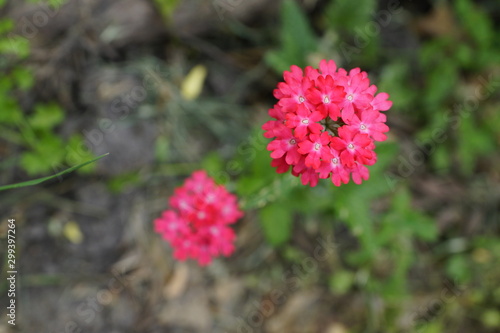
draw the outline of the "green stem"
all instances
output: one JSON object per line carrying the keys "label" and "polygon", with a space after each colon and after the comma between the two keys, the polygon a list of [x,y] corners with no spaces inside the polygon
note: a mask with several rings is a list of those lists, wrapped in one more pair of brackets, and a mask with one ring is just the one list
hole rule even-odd
{"label": "green stem", "polygon": [[0,186],[0,191],[6,190],[9,189],[22,187],[36,185],[51,179],[62,176],[63,175],[71,172],[91,163],[92,163],[110,154],[108,153],[101,155],[91,160],[64,170],[54,175],[36,179],[24,182],[13,184],[8,185]]}

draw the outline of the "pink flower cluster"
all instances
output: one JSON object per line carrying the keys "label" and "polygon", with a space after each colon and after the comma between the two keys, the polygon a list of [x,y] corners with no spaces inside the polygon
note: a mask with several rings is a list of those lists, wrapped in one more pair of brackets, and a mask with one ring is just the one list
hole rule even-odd
{"label": "pink flower cluster", "polygon": [[210,264],[213,258],[221,255],[228,256],[232,254],[234,250],[235,233],[228,225],[236,222],[243,214],[238,208],[236,196],[228,192],[224,186],[218,185],[203,171],[195,171],[180,188],[175,189],[174,194],[169,201],[171,209],[163,212],[162,216],[154,221],[155,231],[171,244],[174,249],[174,257],[182,262],[188,258],[197,259],[201,267]]}
{"label": "pink flower cluster", "polygon": [[291,66],[291,70],[284,72],[284,82],[280,82],[274,91],[274,95],[279,101],[268,113],[274,119],[267,122],[262,126],[265,138],[275,138],[267,146],[273,160],[271,164],[280,173],[287,172],[292,166],[292,175],[299,177],[304,185],[316,186],[320,178],[329,178],[337,186],[349,182],[350,178],[357,184],[369,178],[369,172],[365,165],[373,165],[377,160],[374,141],[385,141],[388,129],[385,114],[379,112],[388,110],[392,105],[387,93],[376,94],[377,87],[370,84],[367,74],[358,68],[347,71],[337,67],[333,60],[322,60],[318,70],[308,66],[303,70],[296,66]]}

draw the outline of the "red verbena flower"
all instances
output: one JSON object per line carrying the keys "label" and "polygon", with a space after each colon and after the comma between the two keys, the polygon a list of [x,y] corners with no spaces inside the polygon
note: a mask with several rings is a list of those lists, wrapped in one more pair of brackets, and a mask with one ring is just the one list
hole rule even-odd
{"label": "red verbena flower", "polygon": [[271,164],[279,174],[286,172],[292,167],[292,174],[300,178],[304,185],[315,186],[320,178],[331,178],[332,183],[337,186],[348,183],[350,178],[357,184],[369,178],[369,172],[366,166],[376,163],[375,141],[384,141],[389,128],[385,123],[387,118],[383,111],[389,110],[392,104],[387,93],[382,92],[377,94],[377,87],[370,84],[368,74],[357,67],[348,71],[338,67],[333,60],[321,60],[318,70],[309,66],[303,70],[296,66],[291,66],[290,70],[283,73],[284,81],[279,83],[273,94],[278,100],[277,104],[267,113],[273,118],[262,126],[266,138],[273,139],[267,147],[273,159]]}
{"label": "red verbena flower", "polygon": [[312,112],[303,104],[297,105],[297,109],[296,113],[289,112],[286,116],[286,125],[288,128],[295,129],[294,133],[297,138],[302,139],[309,133],[319,133],[323,130],[323,126],[317,122],[324,118],[321,113],[316,111]]}
{"label": "red verbena flower", "polygon": [[331,75],[325,76],[327,77],[319,76],[317,80],[317,86],[309,89],[306,95],[308,99],[313,103],[321,114],[323,119],[327,116],[335,120],[340,116],[340,112],[339,103],[342,102],[345,96],[345,92],[343,87],[338,85]]}
{"label": "red verbena flower", "polygon": [[162,216],[154,220],[154,228],[157,233],[161,234],[164,239],[169,242],[174,249],[174,258],[182,261],[189,258],[196,259],[201,266],[210,264],[212,259],[221,255],[230,256],[234,250],[235,233],[228,225],[236,222],[243,214],[238,208],[236,196],[230,193],[222,186],[217,184],[203,171],[195,171],[180,188],[175,189],[174,194],[169,201],[171,209],[163,212]]}
{"label": "red verbena flower", "polygon": [[338,137],[331,138],[331,147],[339,152],[340,152],[340,157],[342,164],[348,167],[354,167],[355,161],[362,162],[370,161],[373,157],[373,152],[369,147],[372,142],[370,138],[367,134],[356,132],[346,126],[344,126],[338,130]]}
{"label": "red verbena flower", "polygon": [[306,156],[305,161],[305,165],[314,169],[317,169],[321,163],[321,159],[326,160],[331,158],[330,152],[330,148],[328,146],[330,140],[329,136],[327,132],[323,132],[321,135],[315,134],[311,134],[308,139],[303,141],[304,142],[299,143],[299,147],[298,152]]}

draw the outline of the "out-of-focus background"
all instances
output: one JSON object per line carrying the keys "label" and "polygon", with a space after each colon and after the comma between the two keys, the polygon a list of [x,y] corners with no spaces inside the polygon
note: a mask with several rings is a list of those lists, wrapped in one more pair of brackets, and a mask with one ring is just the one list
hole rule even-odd
{"label": "out-of-focus background", "polygon": [[[0,192],[0,254],[6,259],[8,219],[16,218],[17,312],[16,327],[7,324],[7,261],[3,260],[0,274],[1,332],[269,332],[381,333],[392,332],[500,333],[500,3],[496,0],[417,1],[379,0],[280,1],[246,0],[66,0],[37,1],[1,0],[0,16],[0,186],[49,175],[107,152],[111,155],[74,173],[37,186]],[[292,175],[275,174],[260,127],[275,102],[272,91],[291,64],[318,66],[320,59],[334,59],[340,67],[367,70],[371,82],[390,95],[394,105],[387,113],[390,138],[377,146],[378,162],[370,168],[371,178],[361,185],[348,184],[337,188],[327,179],[314,188],[303,186]],[[236,253],[203,269],[191,262],[174,262],[171,249],[152,229],[152,221],[167,208],[167,199],[191,172],[202,168],[239,197],[246,214],[235,226],[238,236]]]}

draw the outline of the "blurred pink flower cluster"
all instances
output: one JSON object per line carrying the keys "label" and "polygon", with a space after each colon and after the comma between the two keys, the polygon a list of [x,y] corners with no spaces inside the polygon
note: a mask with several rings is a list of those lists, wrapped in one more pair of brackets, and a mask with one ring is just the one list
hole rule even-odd
{"label": "blurred pink flower cluster", "polygon": [[236,222],[244,214],[238,209],[237,198],[226,190],[224,186],[218,185],[203,171],[195,171],[185,182],[182,186],[176,189],[169,201],[171,209],[163,212],[162,216],[154,221],[155,231],[171,244],[174,249],[174,258],[182,261],[189,258],[196,259],[201,266],[209,265],[213,258],[221,255],[228,256],[232,254],[234,250],[235,233],[228,225]]}
{"label": "blurred pink flower cluster", "polygon": [[304,185],[316,186],[320,178],[329,178],[337,186],[349,182],[350,178],[357,184],[369,178],[369,172],[365,165],[373,165],[377,159],[374,141],[384,141],[389,127],[385,124],[386,116],[380,111],[386,111],[392,106],[392,102],[387,100],[389,95],[385,93],[376,94],[377,87],[370,84],[367,74],[358,68],[353,69],[349,72],[336,66],[333,60],[322,60],[318,70],[308,66],[303,70],[296,66],[291,66],[291,70],[284,72],[284,82],[280,82],[274,91],[274,95],[279,101],[268,113],[274,120],[267,121],[263,126],[265,138],[275,138],[268,145],[267,149],[271,152],[272,166],[277,168],[278,173],[287,172],[292,166],[292,174],[300,177]]}

